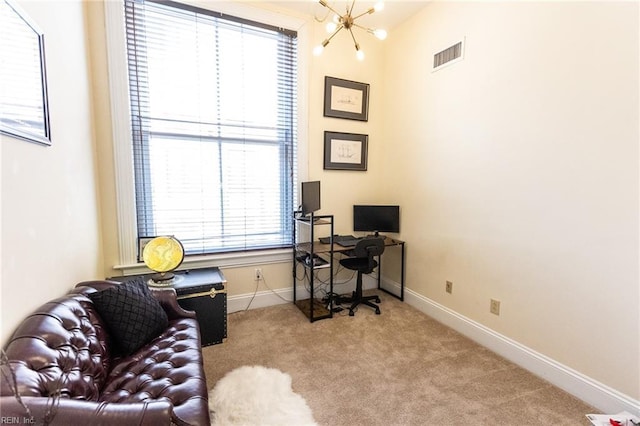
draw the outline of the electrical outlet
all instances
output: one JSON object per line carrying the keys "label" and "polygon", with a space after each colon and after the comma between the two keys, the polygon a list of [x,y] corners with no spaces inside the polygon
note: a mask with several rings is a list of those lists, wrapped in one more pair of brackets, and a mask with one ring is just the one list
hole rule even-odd
{"label": "electrical outlet", "polygon": [[500,314],[500,302],[499,300],[491,299],[490,306],[490,311],[491,313],[499,316]]}
{"label": "electrical outlet", "polygon": [[262,269],[260,268],[256,268],[254,271],[254,279],[255,281],[259,281],[263,279]]}
{"label": "electrical outlet", "polygon": [[452,294],[452,290],[453,284],[451,281],[446,281],[446,292],[450,294]]}

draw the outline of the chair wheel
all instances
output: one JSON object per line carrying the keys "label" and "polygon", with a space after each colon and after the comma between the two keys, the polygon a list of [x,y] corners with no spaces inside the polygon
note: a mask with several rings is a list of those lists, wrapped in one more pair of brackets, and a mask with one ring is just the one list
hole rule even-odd
{"label": "chair wheel", "polygon": [[381,300],[379,298],[376,298],[376,303],[379,303],[377,304],[381,303]]}
{"label": "chair wheel", "polygon": [[375,313],[376,315],[380,315],[380,313],[381,313],[379,309],[376,309]]}
{"label": "chair wheel", "polygon": [[350,310],[349,312],[349,316],[354,316],[354,311]]}

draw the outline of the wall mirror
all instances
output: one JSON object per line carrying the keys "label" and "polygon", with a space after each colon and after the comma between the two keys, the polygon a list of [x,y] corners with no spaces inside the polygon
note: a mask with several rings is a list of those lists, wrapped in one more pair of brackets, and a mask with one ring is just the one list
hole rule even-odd
{"label": "wall mirror", "polygon": [[47,145],[51,144],[47,91],[43,33],[12,0],[0,0],[0,132],[18,138]]}

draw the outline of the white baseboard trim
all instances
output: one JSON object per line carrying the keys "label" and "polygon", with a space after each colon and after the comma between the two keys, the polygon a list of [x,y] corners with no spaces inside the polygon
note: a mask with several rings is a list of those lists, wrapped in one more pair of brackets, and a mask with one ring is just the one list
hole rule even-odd
{"label": "white baseboard trim", "polygon": [[413,306],[426,314],[523,368],[544,379],[605,413],[614,414],[623,411],[627,411],[640,417],[640,402],[574,370],[509,338],[498,333],[485,326],[459,314],[444,306],[415,292],[405,289],[405,302]]}
{"label": "white baseboard trim", "polygon": [[[255,293],[251,293],[227,297],[227,309],[228,313],[232,313],[249,309],[254,309],[288,303],[292,303],[293,299],[293,292],[292,288],[259,291]],[[363,289],[373,289],[377,287],[375,279],[366,275],[363,280]],[[309,297],[309,291],[302,285],[297,285],[296,290],[297,298],[301,299],[305,299]],[[347,290],[350,291],[355,287],[355,283]],[[338,291],[334,284],[334,291]],[[341,290],[346,290],[341,285]]]}
{"label": "white baseboard trim", "polygon": [[292,303],[293,299],[293,293],[291,289],[277,289],[272,291],[268,290],[255,293],[245,294],[227,297],[227,312],[230,313],[241,311],[261,308],[288,303]]}
{"label": "white baseboard trim", "polygon": [[[625,410],[640,417],[640,402],[570,368],[513,340],[444,306],[413,291],[405,288],[405,302],[438,321],[462,334],[503,357],[551,383],[605,413],[614,414]],[[253,309],[293,302],[293,292],[291,288],[264,291],[228,297],[228,313],[249,309]],[[400,294],[400,284],[383,277],[383,286],[395,294]],[[309,296],[303,285],[296,288],[297,293],[302,299]],[[375,279],[365,279],[364,288],[368,289],[375,288]]]}

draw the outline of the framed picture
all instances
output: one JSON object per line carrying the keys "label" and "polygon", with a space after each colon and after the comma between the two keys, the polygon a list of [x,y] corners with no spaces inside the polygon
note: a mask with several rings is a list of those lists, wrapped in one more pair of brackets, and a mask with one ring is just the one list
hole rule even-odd
{"label": "framed picture", "polygon": [[153,239],[157,237],[155,236],[143,236],[138,238],[138,262],[142,262],[143,260],[143,250],[146,245]]}
{"label": "framed picture", "polygon": [[[0,81],[7,82],[0,91],[0,133],[21,139],[46,145],[51,145],[51,141],[44,48],[44,34],[29,17],[11,0],[0,0],[0,26],[3,30],[3,41],[0,45],[0,57],[4,59],[0,70]],[[4,43],[5,35],[11,42]]]}
{"label": "framed picture", "polygon": [[324,142],[324,170],[346,170],[367,171],[367,155],[368,135],[325,131]]}
{"label": "framed picture", "polygon": [[368,112],[369,84],[346,80],[325,76],[324,109],[324,117],[332,117],[363,121],[368,121]]}

